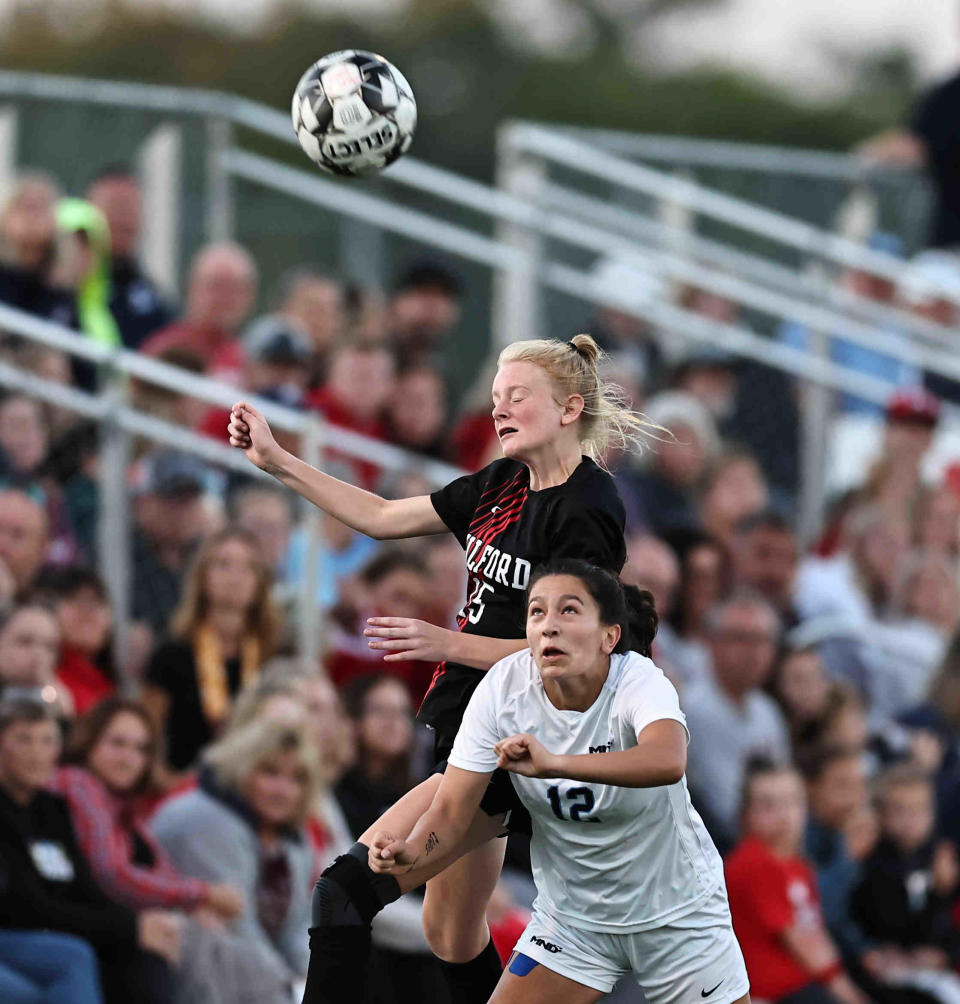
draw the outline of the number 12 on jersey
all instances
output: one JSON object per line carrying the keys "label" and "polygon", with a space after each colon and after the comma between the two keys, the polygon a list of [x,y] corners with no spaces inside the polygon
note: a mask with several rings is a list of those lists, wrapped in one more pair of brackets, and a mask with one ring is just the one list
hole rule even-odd
{"label": "number 12 on jersey", "polygon": [[[553,813],[560,820],[568,819],[579,822],[600,823],[600,819],[589,815],[593,810],[595,803],[595,797],[593,792],[590,788],[583,786],[568,788],[564,794],[566,799],[570,804],[565,806],[562,800],[559,786],[552,786],[548,789],[547,796]],[[566,817],[564,813],[565,807],[567,811]]]}

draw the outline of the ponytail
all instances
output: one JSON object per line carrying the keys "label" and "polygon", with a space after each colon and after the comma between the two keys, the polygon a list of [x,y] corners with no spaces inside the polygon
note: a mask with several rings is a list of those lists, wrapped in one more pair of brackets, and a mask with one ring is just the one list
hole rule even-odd
{"label": "ponytail", "polygon": [[659,618],[655,608],[654,595],[648,590],[644,590],[630,584],[621,583],[627,610],[628,630],[623,633],[627,636],[627,644],[625,650],[633,650],[647,657],[651,657],[652,644],[658,630]]}
{"label": "ponytail", "polygon": [[601,377],[600,366],[606,355],[590,334],[579,334],[569,341],[554,339],[537,339],[517,341],[504,348],[498,358],[498,368],[515,361],[527,361],[539,366],[548,374],[562,400],[571,395],[580,395],[585,403],[579,420],[581,446],[584,453],[600,464],[605,451],[611,447],[624,451],[643,452],[649,440],[659,441],[666,430],[631,409],[620,386]]}

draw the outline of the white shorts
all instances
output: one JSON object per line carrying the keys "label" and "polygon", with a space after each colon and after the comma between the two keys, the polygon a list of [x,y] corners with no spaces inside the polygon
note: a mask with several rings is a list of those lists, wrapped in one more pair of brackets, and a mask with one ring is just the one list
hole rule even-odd
{"label": "white shorts", "polygon": [[[535,910],[530,922],[515,947],[515,951],[576,982],[608,994],[621,977],[632,972],[650,1004],[731,1004],[750,990],[744,959],[732,928],[725,889],[722,883],[712,897],[692,912],[664,926],[632,934],[613,934],[587,930]],[[524,967],[521,961],[514,972],[520,976]]]}

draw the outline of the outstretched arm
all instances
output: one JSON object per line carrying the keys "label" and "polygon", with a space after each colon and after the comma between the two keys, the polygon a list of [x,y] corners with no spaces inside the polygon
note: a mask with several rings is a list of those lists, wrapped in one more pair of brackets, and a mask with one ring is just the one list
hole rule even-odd
{"label": "outstretched arm", "polygon": [[676,783],[682,778],[686,765],[686,730],[677,720],[663,719],[650,723],[638,736],[637,745],[625,751],[569,755],[551,754],[533,735],[522,733],[502,740],[495,746],[499,768],[529,777],[546,778],[563,778],[631,788],[657,787]]}
{"label": "outstretched arm", "polygon": [[435,510],[429,496],[392,500],[387,500],[322,472],[295,457],[278,445],[263,415],[248,403],[241,401],[233,406],[228,427],[230,445],[243,450],[250,461],[330,515],[356,530],[376,539],[394,539],[446,532],[447,528]]}
{"label": "outstretched arm", "polygon": [[372,841],[368,860],[371,868],[376,872],[403,874],[425,866],[431,858],[446,855],[464,840],[480,804],[492,772],[481,773],[448,766],[438,790],[429,808],[419,819],[405,840],[389,833],[377,832]]}

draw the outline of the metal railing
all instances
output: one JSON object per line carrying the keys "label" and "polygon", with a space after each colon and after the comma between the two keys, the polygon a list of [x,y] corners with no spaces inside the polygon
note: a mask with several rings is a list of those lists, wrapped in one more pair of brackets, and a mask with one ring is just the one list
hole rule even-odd
{"label": "metal railing", "polygon": [[[502,128],[501,141],[505,149],[529,158],[553,163],[619,187],[652,196],[800,252],[809,259],[826,261],[835,265],[863,270],[896,282],[903,278],[906,268],[901,260],[810,224],[732,196],[712,190],[685,179],[662,173],[597,149],[573,138],[542,127],[524,123],[512,123]],[[960,295],[952,294],[945,297],[960,304]]]}
{"label": "metal railing", "polygon": [[675,229],[649,216],[547,181],[539,193],[548,212],[564,212],[578,219],[591,221],[638,242],[652,252],[675,250],[691,263],[751,281],[764,289],[775,289],[814,302],[855,319],[903,331],[923,341],[953,346],[956,338],[955,330],[911,314],[899,307],[876,302],[825,279],[822,269],[797,270],[762,256],[692,232],[679,235]]}
{"label": "metal railing", "polygon": [[[824,268],[858,268],[898,281],[905,275],[902,262],[802,221],[604,152],[565,131],[522,122],[505,125],[500,137],[502,188],[493,188],[405,156],[383,173],[383,180],[441,204],[436,213],[409,207],[358,184],[332,180],[238,148],[236,130],[250,130],[292,146],[296,143],[287,113],[230,94],[0,71],[0,96],[42,98],[198,116],[207,120],[206,170],[208,235],[229,236],[236,222],[233,183],[240,180],[324,209],[340,219],[353,220],[482,265],[495,274],[495,341],[545,334],[539,302],[542,289],[556,291],[596,306],[616,306],[637,314],[637,308],[615,291],[598,290],[582,259],[615,256],[726,297],[772,319],[804,322],[815,333],[808,351],[777,344],[742,325],[721,325],[660,299],[643,308],[643,318],[687,343],[715,343],[735,354],[771,365],[819,386],[883,404],[893,385],[830,362],[825,335],[833,335],[915,366],[960,376],[960,364],[946,347],[957,336],[953,330],[871,302],[827,280]],[[672,205],[790,249],[822,268],[813,276],[727,243],[678,230],[652,215],[609,205],[594,195],[557,184],[548,174],[552,165],[620,190],[642,193],[661,206]],[[804,453],[822,463],[825,409],[807,409]],[[811,526],[818,507],[808,490],[803,523]],[[808,169],[827,171],[831,154],[809,163]],[[578,260],[568,261],[553,253],[555,246],[569,249]],[[454,222],[444,206],[458,207],[457,219],[475,218],[476,223]],[[877,332],[882,323],[898,333]]]}
{"label": "metal railing", "polygon": [[699,166],[854,182],[861,181],[865,173],[862,161],[851,154],[768,145],[653,134],[630,133],[616,130],[564,126],[560,131],[580,141],[602,146],[606,151],[619,155],[669,165],[681,163]]}
{"label": "metal railing", "polygon": [[[452,255],[505,271],[533,272],[538,282],[565,294],[599,306],[616,305],[629,312],[635,310],[625,289],[620,303],[616,291],[598,290],[589,273],[559,262],[536,261],[519,250],[417,210],[398,207],[381,198],[349,189],[308,172],[277,164],[267,158],[231,150],[224,155],[224,166],[234,175],[356,219],[376,222],[385,230],[447,250]],[[659,327],[694,343],[724,344],[731,352],[761,361],[791,374],[876,403],[885,403],[892,387],[888,382],[852,371],[828,360],[817,359],[802,350],[774,343],[743,326],[722,324],[666,302],[656,302],[643,314]],[[560,216],[540,220],[525,210],[528,223],[570,243],[593,250],[620,248],[642,261],[644,257],[626,240],[611,244],[609,235]],[[950,356],[930,358],[960,373],[960,364]],[[827,314],[827,320],[836,321],[838,316]],[[815,320],[824,322],[824,315],[817,314]]]}
{"label": "metal railing", "polygon": [[[136,409],[129,401],[129,377],[226,409],[242,396],[260,409],[274,429],[298,435],[300,455],[306,462],[321,468],[325,451],[330,449],[388,470],[416,471],[438,486],[464,473],[457,468],[328,424],[315,412],[300,412],[243,392],[233,386],[206,378],[132,351],[104,346],[68,329],[0,303],[0,330],[97,364],[103,391],[96,393],[61,384],[0,361],[0,386],[26,393],[56,407],[64,408],[97,422],[100,429],[98,544],[100,563],[111,601],[117,637],[122,639],[130,617],[130,526],[127,471],[132,436],[197,456],[215,466],[266,480],[273,479],[252,465],[240,451],[190,429]],[[296,635],[301,656],[309,661],[319,658],[324,613],[315,603],[323,553],[319,512],[311,506],[306,510],[306,566],[297,587]]]}
{"label": "metal railing", "polygon": [[[547,160],[695,211],[836,264],[861,269],[896,280],[904,274],[902,261],[785,215],[608,154],[576,138],[586,131],[548,128],[537,124],[515,122],[502,126],[500,142],[504,148]],[[0,70],[0,97],[44,98],[70,102],[140,109],[220,119],[294,146],[296,142],[287,113],[235,95],[205,90]],[[406,156],[383,173],[385,179],[489,216],[524,224],[538,211],[510,194]],[[802,156],[810,173],[850,171],[849,159],[841,155],[805,151]],[[665,160],[669,151],[692,150],[692,142],[674,137],[632,137],[643,149],[659,149]],[[232,132],[224,131],[210,147],[210,173],[216,184],[222,184],[222,155],[232,142]],[[756,147],[748,159],[756,165],[778,152],[781,148]],[[716,143],[717,160],[728,159],[736,149],[745,157],[740,145]]]}

